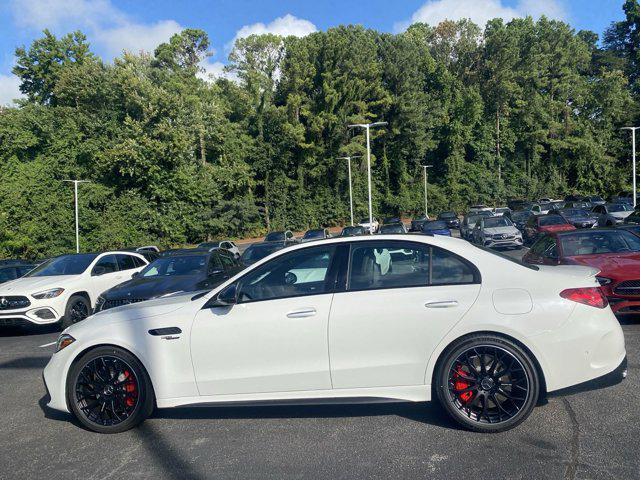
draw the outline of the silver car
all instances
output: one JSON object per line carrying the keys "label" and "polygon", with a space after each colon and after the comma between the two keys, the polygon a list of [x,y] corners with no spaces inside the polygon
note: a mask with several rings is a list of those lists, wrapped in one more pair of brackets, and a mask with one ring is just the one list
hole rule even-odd
{"label": "silver car", "polygon": [[491,248],[499,247],[510,248],[521,248],[523,245],[523,239],[522,234],[508,217],[502,216],[495,216],[497,217],[480,218],[477,222],[473,230],[473,242],[479,245]]}

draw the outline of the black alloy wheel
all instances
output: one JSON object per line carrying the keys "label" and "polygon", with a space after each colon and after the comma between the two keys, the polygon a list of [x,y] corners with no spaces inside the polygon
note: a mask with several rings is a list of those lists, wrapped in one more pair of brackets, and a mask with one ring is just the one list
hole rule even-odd
{"label": "black alloy wheel", "polygon": [[67,391],[68,403],[74,415],[85,427],[100,433],[117,433],[127,430],[140,423],[151,414],[154,405],[151,383],[146,372],[138,360],[128,352],[115,347],[100,347],[85,354],[71,367],[67,381]]}
{"label": "black alloy wheel", "polygon": [[89,300],[85,297],[81,295],[72,295],[67,304],[64,316],[62,320],[62,327],[66,328],[87,318],[91,313],[91,308]]}
{"label": "black alloy wheel", "polygon": [[527,353],[517,345],[504,338],[483,335],[469,338],[448,351],[444,358],[440,363],[436,378],[438,379],[437,390],[439,400],[451,416],[468,429],[484,432],[498,432],[512,428],[526,419],[533,409],[538,399],[540,381],[536,369]]}

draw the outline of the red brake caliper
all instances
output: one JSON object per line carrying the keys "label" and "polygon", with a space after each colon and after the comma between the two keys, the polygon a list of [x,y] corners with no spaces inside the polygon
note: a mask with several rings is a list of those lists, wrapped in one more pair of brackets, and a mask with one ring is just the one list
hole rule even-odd
{"label": "red brake caliper", "polygon": [[125,370],[124,374],[125,382],[124,386],[127,393],[125,400],[125,404],[129,407],[131,407],[135,404],[135,400],[137,395],[137,388],[135,378],[133,378],[128,370]]}
{"label": "red brake caliper", "polygon": [[[462,370],[462,366],[458,365],[454,371],[453,375],[454,381],[454,390],[459,391],[464,390],[471,386],[471,384],[463,378],[467,374]],[[462,403],[468,403],[472,399],[474,395],[472,391],[467,391],[457,395]]]}

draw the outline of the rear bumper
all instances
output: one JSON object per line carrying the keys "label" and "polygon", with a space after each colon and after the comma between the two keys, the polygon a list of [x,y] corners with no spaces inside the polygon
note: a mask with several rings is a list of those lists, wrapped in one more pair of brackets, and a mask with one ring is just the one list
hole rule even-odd
{"label": "rear bumper", "polygon": [[628,369],[627,364],[627,357],[625,356],[619,366],[610,372],[594,379],[572,386],[548,393],[548,397],[555,397],[575,394],[606,388],[619,384],[626,378]]}

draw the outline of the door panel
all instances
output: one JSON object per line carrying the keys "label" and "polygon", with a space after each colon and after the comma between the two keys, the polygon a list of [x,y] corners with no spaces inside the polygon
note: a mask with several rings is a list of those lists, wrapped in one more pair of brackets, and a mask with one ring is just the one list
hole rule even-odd
{"label": "door panel", "polygon": [[325,389],[331,388],[327,342],[327,327],[332,294],[306,296],[240,304],[230,307],[218,307],[202,310],[196,315],[191,338],[193,362],[200,395],[233,394]]}

